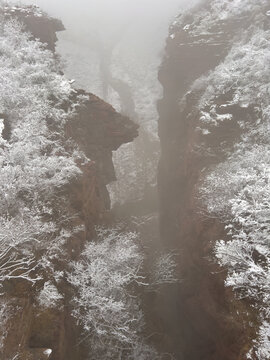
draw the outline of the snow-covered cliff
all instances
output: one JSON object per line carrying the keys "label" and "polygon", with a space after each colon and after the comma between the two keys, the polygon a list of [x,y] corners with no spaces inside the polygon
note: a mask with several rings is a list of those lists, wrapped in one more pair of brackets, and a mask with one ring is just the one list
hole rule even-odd
{"label": "snow-covered cliff", "polygon": [[14,6],[0,5],[0,94],[0,162],[1,166],[0,195],[0,294],[0,357],[5,360],[16,359],[28,360],[41,359],[77,359],[86,358],[89,351],[86,345],[78,346],[82,330],[71,315],[73,306],[72,297],[74,291],[67,280],[71,262],[79,257],[86,242],[92,239],[95,232],[95,225],[103,223],[108,217],[110,202],[106,185],[115,178],[111,154],[122,144],[133,140],[137,135],[137,126],[126,117],[119,114],[109,105],[92,94],[73,89],[71,83],[61,72],[61,64],[54,52],[56,36],[55,31],[64,29],[61,23],[51,18],[35,6]]}
{"label": "snow-covered cliff", "polygon": [[[186,359],[269,359],[269,350],[269,178],[269,56],[270,2],[266,0],[227,1],[205,0],[191,10],[178,16],[171,26],[164,60],[160,73],[160,80],[164,88],[164,96],[159,105],[160,118],[159,129],[162,151],[159,175],[159,184],[161,207],[161,230],[164,241],[183,252],[182,264],[183,284],[168,302],[177,302],[173,312],[164,321],[168,323],[172,336],[183,339],[177,347],[179,355]],[[173,314],[178,314],[179,327],[176,331]],[[215,262],[223,267],[218,268]]]}

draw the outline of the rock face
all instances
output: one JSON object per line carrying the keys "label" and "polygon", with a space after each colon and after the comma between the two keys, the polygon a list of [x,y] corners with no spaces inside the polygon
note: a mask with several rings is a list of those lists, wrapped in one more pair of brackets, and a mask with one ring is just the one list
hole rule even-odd
{"label": "rock face", "polygon": [[45,13],[37,6],[33,5],[25,6],[21,6],[17,5],[12,7],[8,6],[4,7],[2,13],[6,17],[14,18],[23,23],[27,31],[31,32],[34,38],[38,38],[42,42],[51,50],[54,51],[55,49],[55,44],[57,40],[56,32],[65,30],[64,26],[60,20],[53,18],[49,16]]}
{"label": "rock face", "polygon": [[[163,295],[159,302],[160,310],[168,337],[167,341],[171,351],[176,353],[177,359],[194,360],[226,360],[245,359],[253,336],[253,330],[248,328],[247,323],[252,314],[248,312],[245,304],[236,301],[230,290],[224,288],[225,273],[213,263],[212,246],[214,241],[226,238],[224,227],[218,219],[208,218],[199,212],[200,204],[197,198],[197,192],[202,172],[223,159],[225,154],[219,151],[219,145],[224,143],[224,149],[230,149],[241,134],[241,128],[234,122],[225,122],[206,138],[198,131],[199,121],[198,100],[199,94],[192,87],[194,81],[205,75],[223,61],[233,44],[233,39],[251,25],[255,23],[268,27],[267,10],[267,2],[258,6],[251,1],[253,5],[224,15],[229,2],[209,1],[203,2],[175,21],[171,28],[166,48],[166,54],[158,77],[164,89],[164,95],[158,106],[160,116],[159,129],[162,150],[158,177],[160,202],[161,236],[164,244],[180,253],[180,270],[182,282],[177,289]],[[238,120],[251,116],[253,109],[231,106],[230,114]],[[222,98],[216,98],[216,106],[230,98],[230,94],[224,94]],[[219,5],[222,16],[213,13],[213,9],[218,10]],[[211,149],[211,155],[206,151],[201,149]]]}
{"label": "rock face", "polygon": [[[119,114],[111,106],[92,94],[88,94],[82,90],[75,92],[74,99],[79,95],[89,96],[89,98],[79,110],[77,114],[69,123],[66,131],[68,136],[74,139],[86,156],[92,160],[83,171],[87,173],[87,182],[91,181],[91,185],[82,183],[80,187],[77,183],[73,188],[78,198],[82,200],[78,202],[75,200],[77,211],[86,211],[84,216],[86,224],[90,223],[92,224],[100,222],[101,218],[110,208],[110,199],[108,191],[106,187],[109,183],[116,180],[112,157],[112,151],[116,151],[122,144],[130,142],[138,135],[138,126],[126,117]],[[91,209],[87,208],[82,202],[85,198],[84,190],[81,189],[81,186],[88,192],[90,197],[95,200]]]}
{"label": "rock face", "polygon": [[[77,214],[70,219],[74,227],[83,225],[84,230],[80,231],[76,236],[68,240],[66,265],[80,254],[86,240],[91,238],[94,233],[94,225],[106,222],[110,206],[110,200],[106,185],[112,181],[116,180],[112,158],[112,151],[116,150],[123,144],[131,141],[138,135],[137,126],[126,117],[119,114],[109,105],[94,95],[88,94],[83,91],[74,91],[72,102],[79,96],[84,96],[86,99],[81,107],[77,109],[77,114],[68,123],[66,127],[67,138],[72,138],[91,161],[81,165],[82,176],[64,189],[61,196],[66,196],[70,209],[70,214]],[[82,335],[77,325],[71,315],[69,287],[64,281],[60,284],[61,292],[65,294],[62,306],[57,309],[43,309],[36,304],[34,298],[35,289],[23,282],[8,283],[5,292],[5,298],[8,302],[6,313],[7,322],[5,326],[6,332],[1,340],[4,344],[2,352],[5,360],[13,359],[16,351],[17,355],[14,359],[25,360],[49,359],[54,360],[78,360],[86,358],[89,349],[85,349],[79,344]],[[23,22],[35,38],[40,38],[53,52],[55,48],[56,32],[65,29],[58,20],[50,18],[35,7],[7,7],[4,12],[4,16],[16,18]],[[63,264],[59,263],[59,271],[64,271]]]}

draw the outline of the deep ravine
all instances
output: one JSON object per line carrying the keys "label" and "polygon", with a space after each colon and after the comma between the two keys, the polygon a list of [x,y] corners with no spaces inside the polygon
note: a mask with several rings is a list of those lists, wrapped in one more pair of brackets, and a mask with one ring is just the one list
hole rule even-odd
{"label": "deep ravine", "polygon": [[[268,78],[270,26],[270,0],[243,0],[248,6],[241,8],[238,1],[205,0],[174,18],[167,35],[162,28],[153,50],[149,45],[142,59],[134,57],[133,28],[106,44],[98,32],[91,34],[91,48],[87,31],[81,37],[72,27],[65,33],[62,23],[44,13],[37,6],[19,7],[0,6],[3,25],[1,41],[5,44],[5,36],[12,40],[3,47],[3,59],[16,49],[15,65],[7,60],[7,78],[18,91],[14,94],[15,102],[9,107],[5,97],[9,92],[8,81],[4,82],[3,110],[0,119],[3,180],[0,187],[3,194],[1,219],[4,229],[13,231],[34,224],[33,229],[26,227],[25,243],[7,247],[0,259],[1,292],[0,356],[5,360],[60,360],[110,359],[155,360],[148,354],[160,354],[162,360],[267,360],[269,338],[264,333],[269,315],[268,266],[269,205],[262,196],[265,188],[269,189],[268,153],[261,150],[268,146],[269,128],[267,117],[270,113]],[[151,284],[154,265],[161,254],[173,254],[174,280],[165,284]],[[23,278],[21,269],[5,276],[6,257],[16,267],[32,250],[34,255],[26,262],[31,268]],[[58,61],[57,50],[69,60],[64,71]],[[239,277],[244,273],[243,279],[255,290],[244,289]],[[5,249],[7,236],[4,231],[0,245]],[[25,24],[24,30],[13,21],[15,17]],[[13,169],[15,176],[13,189],[9,184]],[[29,59],[26,68],[23,60],[26,49]],[[258,212],[263,220],[255,224]],[[29,80],[25,78],[25,69],[29,69]],[[24,93],[24,85],[34,101]],[[261,281],[259,292],[256,286],[258,277]],[[44,82],[48,88],[39,94]],[[34,42],[38,37],[45,46]],[[35,63],[40,72],[35,74]],[[22,71],[16,72],[17,63]]]}

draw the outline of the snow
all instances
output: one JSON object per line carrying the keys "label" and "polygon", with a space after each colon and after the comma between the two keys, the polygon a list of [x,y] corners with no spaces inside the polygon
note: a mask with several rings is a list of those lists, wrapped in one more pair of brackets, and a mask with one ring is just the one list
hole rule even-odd
{"label": "snow", "polygon": [[[254,14],[259,11],[265,6],[269,5],[268,0],[213,0],[209,2],[209,8],[203,7],[196,14],[192,14],[193,18],[193,22],[186,24],[186,18],[189,22],[191,17],[186,17],[186,13],[185,13],[173,22],[172,27],[177,28],[181,28],[185,30],[185,31],[189,30],[189,35],[194,37],[199,36],[203,34],[208,35],[218,32],[218,24],[225,21],[229,20],[238,20],[245,17],[249,12]],[[202,41],[207,42],[210,40],[206,38]],[[266,16],[269,16],[267,11]],[[188,15],[191,13],[187,13]]]}
{"label": "snow", "polygon": [[7,335],[7,327],[9,318],[11,315],[13,310],[14,310],[7,300],[1,297],[0,298],[0,351],[1,351],[4,345],[4,342]]}
{"label": "snow", "polygon": [[76,306],[73,315],[80,321],[87,332],[92,331],[89,340],[94,348],[101,346],[105,352],[103,356],[99,357],[105,360],[120,358],[118,349],[124,348],[128,349],[132,348],[136,342],[139,342],[139,333],[142,326],[142,314],[137,302],[137,297],[129,293],[130,285],[143,280],[138,274],[143,261],[143,256],[140,252],[137,242],[138,238],[137,234],[132,232],[120,232],[116,229],[105,229],[101,228],[97,229],[98,239],[87,244],[84,251],[82,260],[72,264],[73,270],[69,276],[68,280],[77,290],[77,295],[74,299]]}
{"label": "snow", "polygon": [[210,132],[208,129],[202,129],[202,133],[203,135],[207,135],[211,133]]}
{"label": "snow", "polygon": [[47,349],[42,353],[45,355],[47,355],[48,359],[49,357],[52,353],[52,349]]}
{"label": "snow", "polygon": [[[49,130],[47,121],[49,117],[54,122],[58,138],[61,139],[64,132],[64,124],[69,116],[73,114],[73,110],[63,111],[61,104],[69,98],[71,91],[70,85],[67,80],[56,71],[57,67],[54,55],[38,41],[33,40],[29,34],[24,32],[21,24],[6,17],[1,17],[0,53],[0,90],[1,94],[0,105],[1,113],[7,117],[12,129],[8,142],[1,138],[0,171],[0,258],[8,253],[9,257],[0,263],[0,283],[6,279],[15,279],[22,278],[32,283],[40,279],[41,275],[34,271],[37,265],[34,254],[43,252],[45,258],[59,252],[59,245],[66,241],[66,236],[58,225],[51,220],[51,216],[44,217],[44,211],[49,216],[48,208],[52,208],[52,193],[71,180],[72,173],[76,178],[82,171],[77,167],[76,162],[80,156],[78,150],[67,145],[62,140],[52,141],[53,133]],[[53,267],[50,261],[46,269],[53,279]],[[57,100],[58,104],[53,105],[49,98],[53,96]],[[21,192],[28,193],[27,199],[21,199]],[[4,122],[1,118],[0,127],[3,132]],[[13,266],[8,266],[11,261]],[[43,258],[41,264],[45,263]]]}
{"label": "snow", "polygon": [[188,24],[184,26],[183,29],[184,31],[188,31],[190,29],[191,25],[192,24]]}
{"label": "snow", "polygon": [[49,282],[45,282],[43,289],[40,292],[37,299],[40,306],[47,308],[51,308],[54,307],[59,306],[59,302],[63,299],[63,297],[58,291],[58,290],[55,285],[48,281]]}
{"label": "snow", "polygon": [[[270,272],[269,220],[270,216],[270,101],[269,95],[270,30],[261,26],[261,22],[253,22],[249,29],[239,31],[236,38],[231,41],[232,46],[224,60],[213,70],[194,82],[191,88],[198,97],[199,126],[206,132],[222,126],[225,121],[229,121],[237,128],[241,129],[242,134],[233,145],[225,138],[210,154],[218,157],[221,153],[225,160],[203,174],[204,182],[201,188],[201,197],[206,207],[206,216],[215,217],[224,222],[229,240],[216,241],[215,252],[217,262],[227,270],[226,286],[231,286],[239,299],[247,299],[253,303],[259,313],[257,321],[259,328],[253,347],[247,355],[249,359],[269,360],[270,356],[270,326],[269,319],[270,311],[269,286]],[[248,11],[260,14],[259,19],[265,15],[264,5],[267,1],[239,0],[225,1],[212,0],[211,5],[213,13],[198,14],[196,26],[192,25],[193,34],[209,29],[218,21],[227,19],[232,20],[246,16]],[[219,105],[219,100],[224,101],[224,96],[227,102]],[[233,116],[238,111],[244,116]],[[215,14],[218,9],[222,10],[220,14]],[[270,17],[270,10],[265,14]]]}
{"label": "snow", "polygon": [[23,13],[26,17],[29,16],[34,16],[39,17],[48,16],[36,5],[24,5],[18,6],[20,5],[16,5],[14,6],[4,6],[3,8],[6,14],[11,13],[13,13],[11,14],[18,13],[16,14]]}
{"label": "snow", "polygon": [[0,118],[0,136],[1,136],[4,129],[4,119]]}

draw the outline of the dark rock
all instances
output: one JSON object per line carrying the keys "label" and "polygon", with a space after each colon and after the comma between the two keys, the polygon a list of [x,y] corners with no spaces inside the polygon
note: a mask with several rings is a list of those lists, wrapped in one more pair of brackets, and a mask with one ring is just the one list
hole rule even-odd
{"label": "dark rock", "polygon": [[65,30],[64,26],[60,20],[51,17],[40,9],[40,8],[34,5],[30,5],[28,6],[24,5],[18,6],[6,6],[2,9],[0,9],[0,13],[6,17],[15,18],[24,24],[27,31],[28,31],[32,34],[34,38],[37,38],[47,46],[49,50],[55,51],[55,44],[57,40],[56,32]]}

